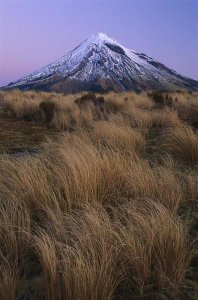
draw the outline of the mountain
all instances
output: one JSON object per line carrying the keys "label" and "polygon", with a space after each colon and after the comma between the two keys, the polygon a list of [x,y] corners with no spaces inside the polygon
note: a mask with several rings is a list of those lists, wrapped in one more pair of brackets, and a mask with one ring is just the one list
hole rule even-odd
{"label": "mountain", "polygon": [[185,89],[194,91],[198,91],[198,81],[185,77],[170,69],[161,63],[142,53],[138,53],[126,48],[116,41],[105,34],[101,33],[91,37],[79,45],[75,49],[53,63],[46,66],[14,82],[11,82],[6,88],[34,89],[50,91],[65,92],[75,92],[84,90],[101,91],[108,91],[112,90],[116,91],[135,90],[133,91],[152,90],[172,90]]}

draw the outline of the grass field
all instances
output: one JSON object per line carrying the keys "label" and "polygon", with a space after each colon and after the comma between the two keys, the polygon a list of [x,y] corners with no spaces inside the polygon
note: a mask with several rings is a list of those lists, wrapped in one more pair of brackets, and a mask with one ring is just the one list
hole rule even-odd
{"label": "grass field", "polygon": [[197,284],[197,253],[198,151],[198,93],[179,92],[171,93],[129,93],[96,95],[90,94],[65,95],[61,94],[13,90],[0,93],[0,280],[0,299],[5,300],[21,299],[76,300],[187,299],[196,299],[198,295]]}

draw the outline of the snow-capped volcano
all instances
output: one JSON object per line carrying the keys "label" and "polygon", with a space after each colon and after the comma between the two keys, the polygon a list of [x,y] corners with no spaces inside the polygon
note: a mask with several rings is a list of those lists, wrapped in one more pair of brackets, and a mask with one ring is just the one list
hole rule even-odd
{"label": "snow-capped volcano", "polygon": [[153,90],[157,89],[170,90],[181,89],[198,90],[198,82],[194,80],[180,75],[147,55],[130,50],[123,46],[115,40],[100,32],[97,36],[92,36],[79,45],[75,49],[53,63],[46,66],[22,78],[15,82],[10,83],[6,88],[11,88],[16,87],[24,89],[38,89],[51,91],[74,92],[84,90],[104,91],[113,90],[117,91],[132,90],[139,91],[148,89]]}

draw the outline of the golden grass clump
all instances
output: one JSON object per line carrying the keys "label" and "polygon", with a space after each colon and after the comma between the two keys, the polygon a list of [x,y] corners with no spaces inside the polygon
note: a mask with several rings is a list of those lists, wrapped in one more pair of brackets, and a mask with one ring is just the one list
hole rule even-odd
{"label": "golden grass clump", "polygon": [[164,147],[169,151],[178,159],[184,162],[188,163],[197,164],[198,162],[198,135],[193,131],[191,127],[188,126],[183,124],[183,125],[173,129],[168,130],[164,136]]}
{"label": "golden grass clump", "polygon": [[[186,268],[189,262],[190,258],[188,255],[188,246],[187,234],[180,221],[175,219],[164,207],[164,206],[148,198],[146,199],[136,199],[119,208],[116,212],[115,217],[118,223],[118,231],[124,242],[122,251],[120,255],[123,260],[127,260],[127,264],[129,264],[129,280],[134,280],[142,292],[150,284],[154,284],[159,289],[169,289],[170,294],[181,285],[184,278]],[[170,261],[175,262],[170,265]]]}
{"label": "golden grass clump", "polygon": [[134,130],[134,129],[130,127],[125,125],[125,126],[117,124],[112,122],[106,121],[101,121],[96,124],[93,131],[92,135],[93,139],[97,140],[101,145],[112,148],[116,151],[121,151],[123,154],[125,151],[130,152],[140,153],[144,151],[146,141],[144,136],[140,131]]}

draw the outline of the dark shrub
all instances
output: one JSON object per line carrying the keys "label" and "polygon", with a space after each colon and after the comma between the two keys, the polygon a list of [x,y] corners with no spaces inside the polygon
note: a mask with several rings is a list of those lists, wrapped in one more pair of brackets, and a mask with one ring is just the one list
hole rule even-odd
{"label": "dark shrub", "polygon": [[172,97],[167,94],[164,100],[164,105],[171,107],[172,107],[173,101]]}
{"label": "dark shrub", "polygon": [[86,94],[75,100],[75,104],[76,104],[80,107],[84,107],[90,104],[91,103],[95,104],[96,99],[96,95],[92,93],[87,93],[89,94]]}
{"label": "dark shrub", "polygon": [[88,93],[88,94],[82,96],[82,97],[75,100],[75,104],[79,106],[79,107],[83,109],[84,108],[88,107],[90,104],[94,108],[95,118],[100,119],[104,117],[104,113],[106,112],[105,105],[105,101],[104,97],[100,96],[101,97],[96,97],[96,95],[92,93]]}
{"label": "dark shrub", "polygon": [[90,100],[94,101],[96,99],[96,95],[93,93],[88,93],[84,95],[80,98],[83,100]]}
{"label": "dark shrub", "polygon": [[44,112],[45,116],[45,121],[48,123],[50,123],[53,117],[56,106],[54,102],[50,101],[44,101],[40,103],[39,108],[42,109],[40,110]]}
{"label": "dark shrub", "polygon": [[99,97],[97,98],[96,99],[95,104],[100,107],[103,107],[105,103],[104,97]]}
{"label": "dark shrub", "polygon": [[155,92],[151,93],[148,93],[148,95],[155,103],[157,107],[162,108],[165,106],[167,106],[172,107],[173,101],[172,97],[167,94],[164,96],[162,92]]}
{"label": "dark shrub", "polygon": [[149,94],[148,94],[151,99],[158,105],[163,105],[164,103],[164,97],[162,93],[158,92],[154,92]]}
{"label": "dark shrub", "polygon": [[106,112],[105,103],[104,97],[101,96],[95,99],[97,100],[95,100],[94,105],[95,105],[99,112],[100,114],[100,112],[105,113]]}

